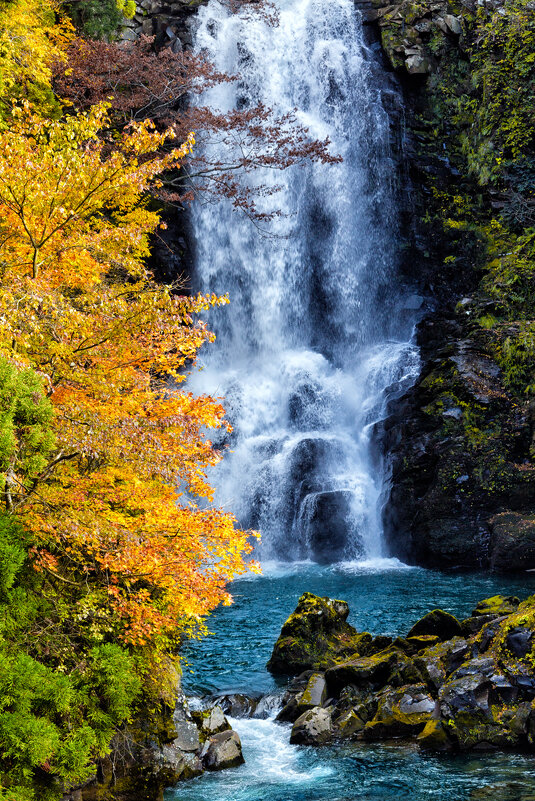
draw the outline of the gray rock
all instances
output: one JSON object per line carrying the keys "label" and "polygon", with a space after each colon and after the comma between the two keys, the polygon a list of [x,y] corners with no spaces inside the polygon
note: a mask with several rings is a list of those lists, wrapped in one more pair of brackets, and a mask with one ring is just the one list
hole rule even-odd
{"label": "gray rock", "polygon": [[405,61],[405,66],[409,74],[427,74],[431,72],[432,68],[430,60],[424,56],[415,54],[416,55],[410,55]]}
{"label": "gray rock", "polygon": [[461,21],[456,17],[452,15],[448,14],[444,16],[444,21],[447,27],[450,31],[456,35],[460,35],[462,32],[462,28]]}
{"label": "gray rock", "polygon": [[199,731],[195,723],[187,720],[175,721],[175,724],[177,735],[173,743],[174,746],[184,752],[192,752],[197,751],[200,747]]}
{"label": "gray rock", "polygon": [[330,740],[332,735],[332,726],[331,711],[320,707],[316,707],[301,715],[293,725],[291,733],[290,742],[296,744],[304,744],[317,745],[322,744]]}
{"label": "gray rock", "polygon": [[241,742],[238,733],[232,730],[227,730],[214,735],[207,740],[203,748],[201,755],[203,766],[208,770],[215,771],[233,767],[243,764],[245,761],[242,754]]}
{"label": "gray rock", "polygon": [[242,718],[243,717],[249,717],[253,715],[258,705],[258,699],[239,693],[222,696],[218,698],[218,702],[224,713],[234,717]]}
{"label": "gray rock", "polygon": [[120,31],[119,38],[122,41],[136,41],[137,37],[135,31],[130,28],[124,28]]}
{"label": "gray rock", "polygon": [[455,718],[459,712],[482,712],[487,713],[489,709],[489,691],[491,687],[491,683],[488,677],[480,673],[450,679],[439,691],[439,699],[442,713],[447,719]]}
{"label": "gray rock", "polygon": [[510,651],[516,656],[521,658],[526,656],[531,650],[532,646],[533,632],[529,629],[525,627],[518,627],[509,631],[506,638],[506,644]]}
{"label": "gray rock", "polygon": [[201,733],[201,737],[206,737],[227,730],[231,728],[220,706],[216,705],[207,710],[193,712],[192,716]]}
{"label": "gray rock", "polygon": [[162,746],[157,755],[155,761],[160,778],[167,785],[171,786],[183,780],[191,778],[200,775],[203,771],[202,763],[197,754],[193,753],[185,753],[173,743]]}

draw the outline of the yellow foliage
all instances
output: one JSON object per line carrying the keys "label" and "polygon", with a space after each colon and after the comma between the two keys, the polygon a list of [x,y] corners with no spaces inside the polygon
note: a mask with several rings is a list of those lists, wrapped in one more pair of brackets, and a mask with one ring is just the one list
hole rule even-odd
{"label": "yellow foliage", "polygon": [[116,626],[118,636],[131,643],[161,642],[199,629],[204,615],[220,602],[229,600],[225,582],[246,569],[243,555],[251,551],[247,532],[236,530],[232,515],[193,501],[195,495],[210,501],[213,493],[205,472],[221,458],[204,432],[224,425],[222,406],[210,397],[196,397],[178,388],[201,346],[214,338],[195,315],[228,299],[214,296],[183,297],[173,287],[155,285],[142,262],[148,251],[148,236],[158,224],[158,216],[144,207],[143,195],[161,171],[178,165],[193,143],[193,137],[163,157],[157,154],[169,134],[156,132],[149,124],[134,124],[120,140],[106,140],[101,131],[106,128],[106,107],[102,105],[62,122],[45,122],[25,108],[14,114],[15,133],[0,133],[0,353],[40,371],[54,407],[58,450],[36,481],[27,487],[20,478],[13,504],[27,527],[39,537],[34,557],[38,566],[54,575],[86,583],[100,592],[100,626]]}
{"label": "yellow foliage", "polygon": [[[52,98],[50,87],[52,74],[51,69],[55,62],[63,60],[66,47],[74,34],[72,26],[68,20],[60,17],[60,22],[56,18],[60,13],[60,0],[13,0],[8,3],[2,3],[0,7],[0,100],[9,107],[15,99],[23,97],[43,102]],[[50,96],[46,97],[46,90],[50,91]]]}

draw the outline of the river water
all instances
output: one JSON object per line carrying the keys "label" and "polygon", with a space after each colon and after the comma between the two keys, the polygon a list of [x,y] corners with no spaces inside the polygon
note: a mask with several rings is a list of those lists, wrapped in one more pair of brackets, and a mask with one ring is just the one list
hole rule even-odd
{"label": "river water", "polygon": [[[386,634],[404,634],[419,617],[437,605],[461,617],[467,616],[478,600],[500,592],[524,597],[535,592],[535,577],[508,578],[482,575],[448,574],[406,567],[388,560],[363,564],[349,563],[324,567],[309,564],[265,566],[265,575],[238,580],[233,585],[235,602],[231,607],[218,610],[210,621],[213,635],[189,648],[189,664],[184,671],[184,687],[191,696],[239,691],[254,694],[275,692],[285,686],[285,679],[273,678],[264,668],[283,622],[295,607],[300,594],[305,591],[345,599],[350,605],[350,621],[357,629]],[[218,774],[206,774],[167,792],[165,801],[388,801],[398,799],[417,801],[467,801],[485,785],[515,785],[499,796],[494,789],[486,801],[534,801],[533,756],[496,753],[455,756],[421,754],[415,745],[405,743],[373,744],[358,743],[319,748],[289,745],[290,726],[270,719],[238,719],[231,722],[241,736],[246,764]]]}
{"label": "river water", "polygon": [[[199,10],[195,47],[208,52],[219,69],[239,73],[240,81],[210,90],[201,101],[223,111],[261,102],[282,114],[294,109],[315,138],[328,136],[345,161],[335,166],[309,165],[277,173],[264,170],[248,181],[281,186],[281,192],[258,199],[261,212],[279,206],[285,214],[273,221],[268,238],[227,203],[197,206],[193,219],[196,242],[196,289],[230,294],[231,305],[211,314],[208,321],[219,337],[189,388],[223,397],[234,429],[228,455],[210,478],[217,487],[217,503],[234,511],[241,525],[259,528],[263,539],[257,553],[264,567],[264,576],[243,578],[233,583],[234,606],[216,611],[210,622],[214,635],[189,647],[183,685],[191,695],[237,692],[264,694],[281,690],[285,680],[275,679],[264,668],[281,626],[304,590],[349,601],[353,626],[377,634],[404,634],[416,619],[435,606],[466,617],[477,601],[501,591],[525,596],[535,591],[535,580],[444,574],[404,566],[384,553],[380,529],[383,467],[372,446],[373,424],[383,417],[386,397],[411,383],[418,370],[418,354],[411,340],[420,302],[399,279],[398,167],[392,153],[392,122],[386,109],[400,103],[396,87],[377,63],[373,48],[368,46],[352,0],[275,0],[281,22],[275,29],[253,14],[231,14],[227,5],[213,0]],[[459,756],[424,756],[411,744],[354,744],[319,749],[289,745],[289,727],[266,717],[231,721],[241,736],[246,764],[236,769],[203,776],[167,792],[166,801],[385,801],[392,799],[463,801],[487,784],[517,783],[498,797],[503,801],[535,799],[531,757],[507,754]]]}

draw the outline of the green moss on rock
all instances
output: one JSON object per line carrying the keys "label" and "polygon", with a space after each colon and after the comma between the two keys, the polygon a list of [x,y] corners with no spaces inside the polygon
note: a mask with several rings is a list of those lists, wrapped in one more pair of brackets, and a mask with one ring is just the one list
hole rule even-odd
{"label": "green moss on rock", "polygon": [[346,622],[349,611],[347,603],[325,597],[319,597],[309,593],[304,593],[299,600],[297,607],[284,624],[267,666],[274,673],[283,673],[296,675],[307,669],[324,669],[337,662],[357,653],[367,654],[372,648],[373,637],[367,633],[359,633]]}

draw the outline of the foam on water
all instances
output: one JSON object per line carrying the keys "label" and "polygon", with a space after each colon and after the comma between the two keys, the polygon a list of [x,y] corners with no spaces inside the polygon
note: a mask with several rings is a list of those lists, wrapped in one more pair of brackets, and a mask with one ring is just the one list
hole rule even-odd
{"label": "foam on water", "polygon": [[[360,19],[351,0],[275,0],[281,16],[278,28],[251,13],[234,14],[215,0],[199,9],[195,47],[208,53],[218,68],[240,75],[239,82],[210,89],[200,102],[224,111],[261,102],[281,115],[295,109],[314,137],[330,136],[333,151],[343,155],[343,164],[299,166],[282,172],[264,170],[243,180],[283,188],[277,194],[257,200],[260,211],[280,207],[285,214],[273,223],[271,238],[262,238],[247,218],[235,213],[228,202],[196,207],[193,217],[197,246],[196,274],[201,291],[230,293],[231,306],[218,310],[208,319],[219,339],[207,354],[203,371],[193,378],[192,390],[223,396],[234,430],[228,455],[212,480],[218,489],[217,502],[234,512],[242,525],[262,532],[261,560],[337,562],[382,559],[380,503],[383,475],[381,461],[370,454],[373,426],[384,413],[385,388],[413,380],[419,357],[411,341],[415,310],[396,276],[398,237],[396,169],[391,156],[389,120],[382,101],[396,91],[374,72],[373,54],[365,44]],[[214,144],[213,157],[223,157]]]}

